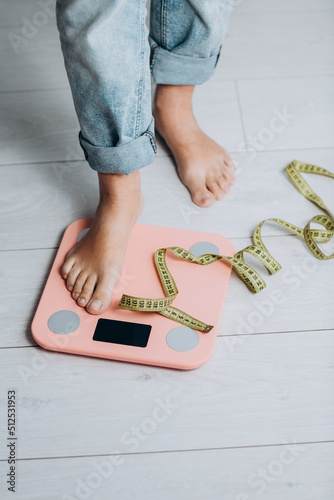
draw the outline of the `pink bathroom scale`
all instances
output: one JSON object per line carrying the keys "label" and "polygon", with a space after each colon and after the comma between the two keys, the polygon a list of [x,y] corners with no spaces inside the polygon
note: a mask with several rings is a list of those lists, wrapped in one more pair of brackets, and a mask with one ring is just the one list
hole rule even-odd
{"label": "pink bathroom scale", "polygon": [[83,218],[72,223],[66,229],[37,309],[31,327],[33,337],[38,344],[50,350],[122,361],[187,370],[199,367],[209,359],[213,351],[232,266],[223,259],[206,266],[187,262],[176,257],[170,252],[165,253],[167,265],[176,282],[179,293],[173,302],[174,306],[202,321],[215,326],[208,334],[186,327],[167,318],[158,313],[129,311],[118,306],[123,293],[134,296],[156,298],[165,296],[154,263],[154,254],[157,249],[172,246],[178,246],[189,250],[197,256],[207,253],[223,254],[229,256],[234,255],[234,247],[228,239],[218,234],[137,224],[133,228],[126,253],[122,274],[114,290],[112,304],[107,311],[99,315],[92,315],[78,305],[66,288],[65,281],[61,275],[61,268],[67,253],[88,230],[93,220],[92,218]]}

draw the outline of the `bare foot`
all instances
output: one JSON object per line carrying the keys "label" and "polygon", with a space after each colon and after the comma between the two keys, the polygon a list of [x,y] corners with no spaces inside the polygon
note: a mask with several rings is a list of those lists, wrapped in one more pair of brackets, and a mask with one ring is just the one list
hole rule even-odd
{"label": "bare foot", "polygon": [[157,85],[155,94],[153,111],[156,129],[168,145],[175,159],[180,178],[190,192],[193,202],[202,207],[208,207],[225,196],[234,182],[234,175],[235,167],[228,152],[203,132],[198,125],[192,110],[192,95],[194,90],[192,86]]}
{"label": "bare foot", "polygon": [[140,175],[138,170],[129,175],[119,174],[106,174],[98,173],[100,189],[100,199],[92,226],[82,239],[71,249],[66,258],[62,268],[62,274],[68,289],[79,306],[85,307],[89,313],[100,314],[107,310],[111,302],[113,289],[121,275],[125,251],[132,228],[143,208],[143,200],[140,188]]}

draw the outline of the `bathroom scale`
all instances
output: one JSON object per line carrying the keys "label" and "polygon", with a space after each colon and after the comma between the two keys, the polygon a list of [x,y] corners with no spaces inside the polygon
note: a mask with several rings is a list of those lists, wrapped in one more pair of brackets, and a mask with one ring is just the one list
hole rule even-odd
{"label": "bathroom scale", "polygon": [[66,228],[34,317],[31,328],[33,337],[38,344],[46,349],[55,351],[114,360],[188,370],[200,367],[210,358],[214,348],[226,293],[231,272],[231,265],[222,259],[207,266],[188,262],[178,258],[170,252],[166,252],[166,263],[176,283],[179,292],[173,302],[173,306],[202,321],[215,326],[208,334],[182,325],[156,312],[131,311],[118,306],[123,294],[140,297],[164,297],[164,292],[154,262],[154,254],[157,249],[173,246],[178,246],[188,250],[197,257],[209,253],[233,256],[235,252],[233,245],[227,238],[218,234],[140,224],[136,224],[131,233],[125,257],[122,273],[114,289],[112,303],[106,312],[96,315],[91,314],[77,304],[66,287],[66,283],[61,274],[61,269],[67,253],[88,230],[94,218],[84,218],[75,221]]}

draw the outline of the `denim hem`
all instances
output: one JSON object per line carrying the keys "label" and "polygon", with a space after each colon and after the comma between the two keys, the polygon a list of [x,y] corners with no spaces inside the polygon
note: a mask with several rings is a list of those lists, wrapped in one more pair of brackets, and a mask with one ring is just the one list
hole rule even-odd
{"label": "denim hem", "polygon": [[94,146],[83,137],[81,130],[79,133],[79,141],[85,155],[87,161],[93,170],[103,173],[114,173],[129,174],[149,164],[153,163],[156,152],[156,143],[154,134],[152,130],[154,130],[154,121],[152,120],[148,130],[138,137],[129,142],[113,147],[108,147]]}
{"label": "denim hem", "polygon": [[206,58],[180,55],[166,50],[154,43],[152,45],[151,70],[154,82],[157,84],[182,85],[196,85],[204,83],[213,75],[221,50],[213,56]]}

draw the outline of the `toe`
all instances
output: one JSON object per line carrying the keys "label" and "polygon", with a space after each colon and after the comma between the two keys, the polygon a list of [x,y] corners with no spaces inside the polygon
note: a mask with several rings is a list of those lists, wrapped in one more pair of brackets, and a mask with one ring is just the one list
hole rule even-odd
{"label": "toe", "polygon": [[73,287],[72,296],[75,300],[77,299],[82,291],[83,286],[87,278],[87,274],[85,272],[81,271],[78,276]]}
{"label": "toe", "polygon": [[212,179],[211,181],[207,183],[207,186],[210,191],[214,196],[216,200],[220,200],[224,197],[225,193],[224,191],[219,184],[216,179]]}
{"label": "toe", "polygon": [[233,161],[230,157],[226,157],[228,158],[225,158],[225,164],[233,171],[235,171],[235,165]]}
{"label": "toe", "polygon": [[61,272],[62,275],[64,279],[67,279],[68,275],[72,268],[75,262],[73,258],[69,258],[67,259],[66,259],[62,267]]}
{"label": "toe", "polygon": [[233,180],[234,180],[234,173],[231,169],[231,168],[224,165],[224,167],[221,171],[221,174],[224,178],[227,185],[231,185]]}
{"label": "toe", "polygon": [[79,306],[84,307],[85,307],[90,300],[93,294],[95,285],[96,283],[96,276],[94,275],[90,275],[85,282],[83,286],[82,291],[79,297],[77,302]]}
{"label": "toe", "polygon": [[100,314],[106,311],[110,305],[112,300],[112,292],[113,288],[110,284],[110,282],[100,281],[98,284],[95,291],[92,296],[86,308],[89,313],[94,314]]}
{"label": "toe", "polygon": [[74,287],[76,280],[81,270],[79,267],[74,265],[69,272],[66,282],[66,286],[69,291],[72,291]]}
{"label": "toe", "polygon": [[230,184],[230,182],[229,178],[224,177],[226,176],[220,175],[222,176],[218,177],[217,182],[220,188],[224,193],[224,195],[228,193]]}
{"label": "toe", "polygon": [[215,200],[215,198],[213,194],[207,189],[203,189],[193,192],[191,192],[192,199],[194,203],[201,207],[208,207],[214,204]]}
{"label": "toe", "polygon": [[224,163],[224,171],[225,175],[229,177],[230,181],[234,181],[232,183],[234,182],[235,172],[235,166],[232,160],[230,160],[226,159]]}
{"label": "toe", "polygon": [[192,200],[194,203],[201,207],[208,207],[214,204],[215,198],[212,192],[208,188],[207,190],[206,184],[204,179],[199,179],[189,179],[185,184],[188,188],[190,192]]}
{"label": "toe", "polygon": [[222,148],[223,152],[223,161],[227,164],[232,168],[236,168],[235,167],[234,163],[228,151],[224,148]]}
{"label": "toe", "polygon": [[234,183],[235,181],[234,175],[228,175],[227,171],[222,174],[225,180],[225,184],[227,187],[228,190]]}

